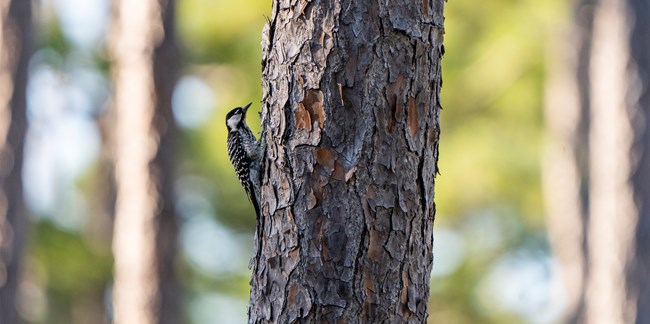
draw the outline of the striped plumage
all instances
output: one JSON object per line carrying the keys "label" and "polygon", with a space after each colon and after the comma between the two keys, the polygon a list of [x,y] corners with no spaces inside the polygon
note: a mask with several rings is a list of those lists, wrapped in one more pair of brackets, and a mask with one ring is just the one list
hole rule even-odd
{"label": "striped plumage", "polygon": [[227,144],[229,157],[241,184],[244,188],[249,198],[255,209],[256,215],[259,219],[260,211],[258,201],[256,196],[254,184],[251,178],[251,169],[256,167],[259,155],[259,145],[253,133],[247,125],[245,119],[247,110],[251,105],[250,103],[244,107],[238,107],[230,111],[226,117],[226,124],[228,128],[228,135]]}

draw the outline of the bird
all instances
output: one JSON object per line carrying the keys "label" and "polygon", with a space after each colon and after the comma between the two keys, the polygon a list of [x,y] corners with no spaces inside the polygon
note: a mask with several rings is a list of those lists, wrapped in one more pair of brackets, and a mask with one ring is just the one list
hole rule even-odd
{"label": "bird", "polygon": [[226,116],[226,125],[228,130],[227,145],[229,158],[234,168],[238,178],[255,210],[256,218],[260,219],[260,209],[258,197],[259,190],[257,190],[258,178],[258,167],[261,154],[260,145],[252,132],[246,122],[246,113],[252,102],[243,107],[237,107],[231,110]]}

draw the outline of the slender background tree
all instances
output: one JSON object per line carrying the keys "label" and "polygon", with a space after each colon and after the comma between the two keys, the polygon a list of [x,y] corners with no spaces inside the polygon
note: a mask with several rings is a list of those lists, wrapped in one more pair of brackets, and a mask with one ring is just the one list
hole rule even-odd
{"label": "slender background tree", "polygon": [[115,143],[115,171],[117,187],[116,209],[113,247],[115,262],[114,306],[116,323],[177,323],[181,322],[180,295],[174,269],[177,229],[173,199],[173,139],[175,127],[171,111],[172,90],[175,83],[178,60],[174,43],[174,1],[147,0],[139,2],[121,1],[115,3],[113,51],[116,60],[114,69],[116,122]]}
{"label": "slender background tree", "polygon": [[628,70],[630,55],[628,16],[625,2],[606,0],[601,0],[595,11],[594,18],[592,54],[590,65],[591,93],[589,144],[590,169],[589,212],[587,255],[589,264],[585,295],[585,313],[584,320],[588,323],[627,323],[634,322],[633,302],[627,294],[626,264],[633,256],[633,234],[638,218],[634,200],[634,189],[629,181],[635,163],[630,158],[633,140],[632,123],[629,115],[636,107],[631,103],[628,90],[633,86],[634,72]]}
{"label": "slender background tree", "polygon": [[589,148],[588,143],[590,100],[589,62],[591,57],[594,0],[578,0],[572,2],[571,20],[567,21],[567,25],[558,25],[547,52],[547,70],[544,111],[547,134],[542,166],[542,173],[548,234],[553,253],[557,260],[556,269],[563,282],[566,305],[563,313],[564,321],[575,322],[582,316],[584,308],[584,290],[587,272],[586,231],[588,211],[589,165]]}
{"label": "slender background tree", "polygon": [[[577,1],[575,23],[578,29],[570,46],[578,57],[573,69],[565,69],[571,81],[554,96],[562,101],[550,101],[547,115],[552,138],[550,147],[556,144],[554,161],[549,160],[550,169],[564,172],[547,174],[549,223],[556,254],[561,262],[566,276],[569,300],[566,317],[569,322],[602,323],[646,323],[650,318],[648,267],[649,261],[647,250],[650,234],[648,203],[650,192],[648,188],[648,147],[650,142],[648,122],[648,73],[650,62],[648,41],[650,9],[645,1]],[[587,162],[580,162],[585,155],[589,158]]]}
{"label": "slender background tree", "polygon": [[[628,5],[633,24],[630,33],[630,50],[631,64],[635,69],[630,81],[633,99],[631,106],[633,108],[632,121],[634,138],[632,151],[629,155],[633,162],[632,175],[631,181],[635,191],[634,198],[638,212],[638,221],[634,230],[632,246],[633,261],[627,264],[626,270],[628,294],[633,297],[632,301],[635,305],[636,313],[634,320],[637,324],[650,322],[650,252],[650,200],[650,41],[650,6],[647,1],[637,0],[629,0]],[[640,119],[645,123],[634,122]]]}
{"label": "slender background tree", "polygon": [[440,64],[443,53],[443,1],[412,2],[397,0],[379,3],[338,0],[305,2],[274,1],[272,17],[264,32],[263,51],[263,80],[262,139],[266,146],[261,194],[263,214],[258,226],[258,244],[251,283],[250,322],[260,323],[304,321],[309,322],[425,322],[428,315],[429,283],[433,258],[434,180],[438,155],[441,72]]}
{"label": "slender background tree", "polygon": [[0,4],[0,323],[18,323],[17,302],[23,252],[25,246],[28,223],[23,193],[22,176],[24,143],[27,127],[26,104],[27,69],[31,50],[31,1],[3,0]]}

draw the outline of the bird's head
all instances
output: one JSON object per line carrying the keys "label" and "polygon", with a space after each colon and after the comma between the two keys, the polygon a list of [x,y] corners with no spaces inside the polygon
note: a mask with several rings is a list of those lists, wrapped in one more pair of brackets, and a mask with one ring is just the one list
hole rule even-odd
{"label": "bird's head", "polygon": [[243,107],[237,107],[232,110],[227,114],[226,119],[226,124],[229,131],[236,129],[240,126],[240,123],[245,123],[246,113],[248,109],[252,103],[250,103]]}

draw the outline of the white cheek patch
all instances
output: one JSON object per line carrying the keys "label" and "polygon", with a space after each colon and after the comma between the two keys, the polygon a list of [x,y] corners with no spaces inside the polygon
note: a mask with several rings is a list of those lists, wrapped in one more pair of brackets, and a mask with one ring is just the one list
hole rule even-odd
{"label": "white cheek patch", "polygon": [[230,129],[235,129],[237,125],[240,121],[241,119],[241,115],[237,114],[239,115],[233,115],[229,120],[228,118],[227,124]]}

